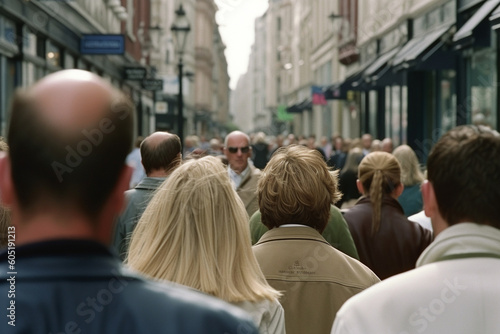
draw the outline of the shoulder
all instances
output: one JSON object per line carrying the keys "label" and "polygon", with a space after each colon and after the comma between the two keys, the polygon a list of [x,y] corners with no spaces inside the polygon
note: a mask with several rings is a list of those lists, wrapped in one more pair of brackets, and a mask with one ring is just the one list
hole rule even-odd
{"label": "shoulder", "polygon": [[137,300],[146,300],[149,302],[142,305],[146,310],[144,311],[155,313],[155,310],[160,309],[167,314],[171,314],[170,320],[177,319],[180,321],[184,319],[187,322],[181,325],[194,331],[202,329],[207,332],[222,333],[239,333],[242,331],[250,333],[257,333],[252,321],[248,314],[236,307],[223,301],[190,288],[168,282],[164,282],[160,283],[147,281],[140,281],[136,287],[138,296]]}

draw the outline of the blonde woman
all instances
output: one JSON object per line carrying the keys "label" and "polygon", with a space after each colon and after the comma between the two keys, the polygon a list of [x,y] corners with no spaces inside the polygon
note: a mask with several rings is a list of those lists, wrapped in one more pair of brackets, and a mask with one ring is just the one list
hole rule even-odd
{"label": "blonde woman", "polygon": [[400,204],[396,201],[405,187],[401,182],[401,169],[397,160],[392,154],[384,152],[373,152],[363,158],[359,166],[357,185],[360,193],[364,195],[356,204],[344,214],[357,249],[361,261],[376,273],[379,278],[384,279],[391,276],[414,268],[417,258],[433,239],[430,231],[407,219]]}
{"label": "blonde woman", "polygon": [[399,162],[401,166],[401,180],[404,186],[404,190],[398,200],[402,207],[406,216],[408,217],[419,212],[423,209],[423,201],[420,188],[421,184],[424,180],[424,176],[420,169],[419,161],[415,153],[411,147],[407,145],[401,145],[394,150],[393,154]]}
{"label": "blonde woman", "polygon": [[238,306],[250,313],[259,328],[260,333],[285,333],[284,312],[277,299],[281,295],[267,283],[252,252],[247,214],[244,206],[232,186],[226,170],[217,158],[208,156],[200,159],[188,161],[173,172],[168,180],[160,187],[143,214],[132,236],[127,263],[130,267],[152,278],[171,281],[189,286]]}

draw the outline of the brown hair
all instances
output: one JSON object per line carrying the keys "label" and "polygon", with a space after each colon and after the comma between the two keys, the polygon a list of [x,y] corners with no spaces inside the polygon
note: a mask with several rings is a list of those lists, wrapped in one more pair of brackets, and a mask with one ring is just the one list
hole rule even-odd
{"label": "brown hair", "polygon": [[115,90],[109,105],[103,105],[107,110],[103,112],[103,116],[97,123],[78,132],[68,133],[48,123],[37,109],[37,102],[26,92],[18,89],[13,99],[8,135],[13,182],[21,209],[27,214],[33,213],[41,205],[40,200],[52,201],[74,206],[80,210],[92,220],[98,215],[115,185],[124,166],[126,157],[132,148],[134,123],[134,105],[121,93]]}
{"label": "brown hair", "polygon": [[337,178],[338,171],[331,173],[319,152],[300,145],[292,145],[280,148],[276,151],[264,170],[258,182],[258,197],[262,223],[270,229],[286,224],[295,222],[313,227],[321,233],[326,226],[330,213],[330,206],[340,199],[341,194],[338,190]]}
{"label": "brown hair", "polygon": [[372,227],[372,234],[375,234],[379,230],[381,217],[382,198],[385,195],[391,194],[400,183],[401,171],[399,163],[395,157],[391,154],[386,152],[376,151],[378,152],[373,152],[364,157],[359,166],[358,177],[363,187],[365,193],[369,198],[372,205],[373,212]]}
{"label": "brown hair", "polygon": [[500,228],[500,137],[497,132],[482,126],[467,125],[454,128],[445,134],[432,149],[427,162],[428,180],[432,183],[441,216],[450,225],[468,221]]}

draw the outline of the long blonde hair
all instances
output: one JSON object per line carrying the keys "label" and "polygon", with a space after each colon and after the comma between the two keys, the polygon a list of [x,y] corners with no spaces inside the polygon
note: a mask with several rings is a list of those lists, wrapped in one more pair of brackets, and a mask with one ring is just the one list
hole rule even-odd
{"label": "long blonde hair", "polygon": [[373,210],[372,227],[372,234],[378,232],[380,225],[382,201],[383,195],[391,194],[394,190],[401,182],[401,169],[398,161],[392,154],[379,151],[377,152],[373,152],[364,157],[359,166],[358,177],[363,186],[364,191],[368,196],[372,205]]}
{"label": "long blonde hair", "polygon": [[188,161],[174,171],[170,177],[159,188],[147,207],[132,236],[127,262],[130,267],[152,278],[167,280],[189,286],[232,303],[245,301],[273,300],[281,295],[267,283],[253,254],[247,214],[243,204],[231,185],[227,171],[217,158],[208,156],[200,159]]}

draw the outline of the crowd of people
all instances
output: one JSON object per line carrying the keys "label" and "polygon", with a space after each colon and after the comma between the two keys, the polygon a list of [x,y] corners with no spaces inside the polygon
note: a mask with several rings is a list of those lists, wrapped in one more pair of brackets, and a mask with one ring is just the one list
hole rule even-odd
{"label": "crowd of people", "polygon": [[449,131],[433,146],[424,168],[410,145],[395,146],[389,138],[378,140],[366,133],[359,139],[300,137],[290,134],[269,139],[264,133],[229,132],[224,138],[185,137],[184,142],[175,134],[159,130],[144,138],[133,138],[135,111],[128,98],[96,75],[82,70],[64,70],[49,75],[32,86],[17,92],[13,98],[8,136],[0,142],[0,307],[5,314],[0,324],[0,333],[291,333],[499,333],[500,323],[496,318],[500,289],[496,283],[500,267],[500,183],[500,133],[482,126],[459,126]]}

